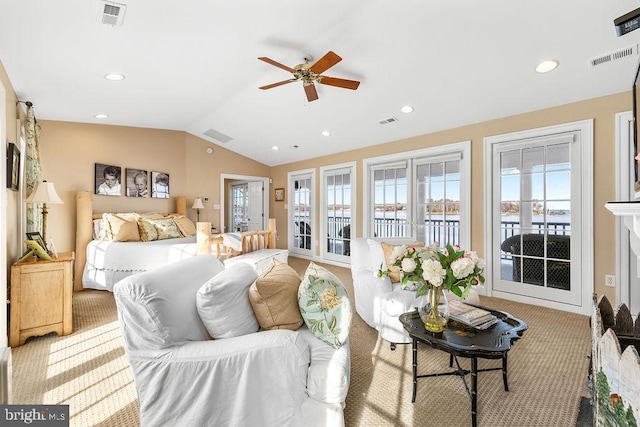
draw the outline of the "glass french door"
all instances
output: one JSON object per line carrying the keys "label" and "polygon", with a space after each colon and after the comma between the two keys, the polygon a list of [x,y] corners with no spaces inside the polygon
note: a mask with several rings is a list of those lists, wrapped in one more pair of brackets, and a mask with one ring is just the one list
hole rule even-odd
{"label": "glass french door", "polygon": [[580,145],[576,141],[576,135],[570,133],[522,141],[506,142],[494,145],[494,196],[500,200],[494,200],[493,242],[500,242],[493,249],[493,266],[496,279],[493,289],[500,291],[563,303],[581,305],[580,234],[571,231],[581,229],[580,209],[581,203],[578,178],[580,167]]}
{"label": "glass french door", "polygon": [[313,172],[306,173],[291,174],[289,180],[289,186],[290,190],[289,199],[289,249],[290,253],[309,257],[313,257],[313,232],[312,228],[313,222],[312,214],[313,210],[314,195],[313,186]]}
{"label": "glass french door", "polygon": [[354,200],[352,196],[354,167],[325,168],[321,170],[323,186],[323,212],[324,220],[323,224],[326,228],[321,235],[327,234],[326,242],[323,238],[320,243],[323,247],[323,257],[329,260],[341,262],[349,262],[352,231],[354,226],[353,219],[353,213],[355,209]]}

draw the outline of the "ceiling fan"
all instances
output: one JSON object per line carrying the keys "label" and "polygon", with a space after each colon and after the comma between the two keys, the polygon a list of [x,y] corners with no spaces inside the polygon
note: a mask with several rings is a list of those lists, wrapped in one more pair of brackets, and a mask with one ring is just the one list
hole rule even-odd
{"label": "ceiling fan", "polygon": [[322,73],[335,65],[343,59],[332,51],[330,51],[312,65],[309,64],[313,59],[309,54],[304,57],[304,63],[299,64],[292,68],[266,57],[259,57],[258,59],[285,70],[293,74],[294,78],[260,87],[259,89],[265,90],[300,80],[302,81],[308,102],[318,100],[318,95],[314,82],[327,85],[349,89],[356,90],[361,82],[327,76],[323,76]]}

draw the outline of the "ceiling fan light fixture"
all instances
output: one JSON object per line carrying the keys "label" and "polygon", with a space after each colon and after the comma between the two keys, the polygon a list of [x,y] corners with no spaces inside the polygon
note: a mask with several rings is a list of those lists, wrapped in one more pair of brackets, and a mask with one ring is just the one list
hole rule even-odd
{"label": "ceiling fan light fixture", "polygon": [[559,63],[559,61],[554,59],[548,59],[542,61],[538,63],[535,69],[537,73],[546,73],[551,71],[558,67]]}
{"label": "ceiling fan light fixture", "polygon": [[121,74],[115,73],[112,73],[104,75],[104,77],[106,80],[115,81],[120,81],[126,78],[125,77],[125,76]]}
{"label": "ceiling fan light fixture", "polygon": [[411,106],[409,105],[405,105],[401,107],[400,111],[404,113],[412,113],[414,110],[415,109]]}
{"label": "ceiling fan light fixture", "polygon": [[324,136],[327,137],[331,136],[331,134],[328,130],[324,130],[320,133]]}

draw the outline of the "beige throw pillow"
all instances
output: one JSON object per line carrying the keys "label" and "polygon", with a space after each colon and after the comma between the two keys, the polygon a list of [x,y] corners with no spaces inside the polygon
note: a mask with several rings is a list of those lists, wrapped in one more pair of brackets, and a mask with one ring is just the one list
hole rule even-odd
{"label": "beige throw pillow", "polygon": [[140,235],[138,230],[138,226],[136,221],[135,214],[103,214],[103,220],[105,220],[107,224],[103,223],[106,229],[106,240],[122,242],[136,241],[140,241]]}
{"label": "beige throw pillow", "polygon": [[[382,242],[381,245],[384,252],[386,262],[388,269],[392,272],[388,275],[392,283],[397,283],[401,281],[400,267],[392,265],[394,263],[391,259],[392,254],[394,249],[396,245],[393,245],[388,243]],[[403,245],[409,248],[411,247],[415,248],[424,247],[425,245],[423,242],[418,243]]]}
{"label": "beige throw pillow", "polygon": [[298,304],[298,290],[301,280],[296,271],[287,264],[274,260],[271,266],[249,287],[249,299],[255,315],[261,328],[267,330],[280,329],[298,330],[301,326],[303,321]]}
{"label": "beige throw pillow", "polygon": [[196,232],[195,224],[187,217],[183,215],[173,216],[173,219],[177,226],[180,232],[184,237],[188,237],[195,236]]}

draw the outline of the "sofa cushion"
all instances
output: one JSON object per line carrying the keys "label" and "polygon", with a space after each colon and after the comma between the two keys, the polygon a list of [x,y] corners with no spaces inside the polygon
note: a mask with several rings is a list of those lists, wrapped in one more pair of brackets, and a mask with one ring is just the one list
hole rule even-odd
{"label": "sofa cushion", "polygon": [[[293,268],[286,264],[274,259],[270,267],[249,287],[249,300],[259,324],[261,328],[269,330],[274,329],[285,329],[296,330],[302,325],[303,320],[298,307],[297,294],[301,279]],[[253,269],[249,263],[237,263],[236,265],[244,265]]]}
{"label": "sofa cushion", "polygon": [[298,292],[298,302],[302,316],[309,330],[318,338],[335,348],[339,348],[346,342],[349,332],[352,314],[348,293],[338,278],[326,269],[311,262],[308,266]]}
{"label": "sofa cushion", "polygon": [[[392,257],[394,249],[402,245],[394,245],[386,242],[382,242],[381,246],[384,253],[386,265],[391,272],[389,275],[389,277],[392,283],[399,283],[401,279],[400,266],[391,265],[396,261]],[[424,243],[420,242],[421,243],[415,243],[404,245],[405,247],[410,248],[414,248],[425,247]]]}
{"label": "sofa cushion", "polygon": [[237,264],[223,270],[208,281],[198,290],[196,300],[198,313],[211,337],[215,339],[229,338],[244,335],[258,331],[259,327],[248,298],[248,290],[257,278],[257,273],[249,264]]}

